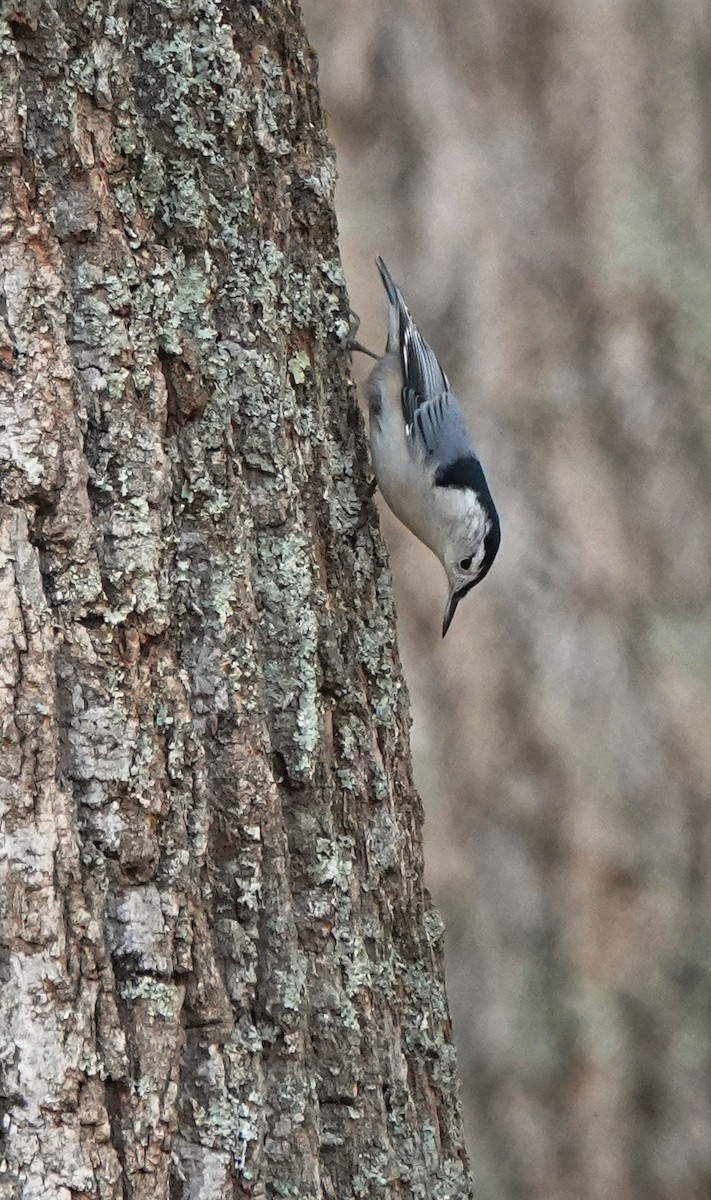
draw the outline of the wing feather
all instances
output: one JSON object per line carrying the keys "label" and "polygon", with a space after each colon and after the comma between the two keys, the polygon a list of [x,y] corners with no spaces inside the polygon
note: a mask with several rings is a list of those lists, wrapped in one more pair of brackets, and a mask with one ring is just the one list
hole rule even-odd
{"label": "wing feather", "polygon": [[413,446],[422,453],[438,473],[456,461],[475,457],[461,411],[445,374],[434,352],[418,331],[401,294],[382,258],[376,261],[391,306],[387,348],[388,353],[397,353],[401,359],[403,382],[401,401],[405,427]]}

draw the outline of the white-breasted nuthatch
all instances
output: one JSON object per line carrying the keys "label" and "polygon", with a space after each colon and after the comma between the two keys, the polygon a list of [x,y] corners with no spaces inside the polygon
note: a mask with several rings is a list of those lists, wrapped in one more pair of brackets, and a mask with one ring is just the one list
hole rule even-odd
{"label": "white-breasted nuthatch", "polygon": [[374,367],[367,384],[370,418],[370,443],[376,481],[391,511],[441,560],[450,586],[441,630],[444,638],[460,600],[488,573],[500,546],[500,522],[479,460],[474,452],[461,410],[434,352],[419,334],[402,297],[382,259],[376,260],[389,301],[389,323],[386,350]]}

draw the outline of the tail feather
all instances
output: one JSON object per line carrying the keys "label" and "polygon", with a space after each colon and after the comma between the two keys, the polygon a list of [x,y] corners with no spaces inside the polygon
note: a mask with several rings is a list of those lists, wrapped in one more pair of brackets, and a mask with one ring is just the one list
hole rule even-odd
{"label": "tail feather", "polygon": [[421,336],[414,323],[400,291],[395,284],[384,261],[379,257],[375,260],[390,304],[387,352],[400,354],[405,388],[415,393],[418,404],[426,401],[449,390],[449,382],[433,351]]}
{"label": "tail feather", "polygon": [[396,286],[388,269],[382,258],[378,257],[376,263],[390,304],[389,315],[388,333],[386,349],[388,353],[398,353],[401,347],[404,328],[411,319],[401,294]]}
{"label": "tail feather", "polygon": [[402,297],[399,292],[386,265],[380,255],[375,260],[390,303],[398,307],[398,302],[402,303]]}

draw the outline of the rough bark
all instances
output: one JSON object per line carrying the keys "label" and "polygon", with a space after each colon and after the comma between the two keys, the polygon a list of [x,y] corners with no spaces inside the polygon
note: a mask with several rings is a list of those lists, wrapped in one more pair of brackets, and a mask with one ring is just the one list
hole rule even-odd
{"label": "rough bark", "polygon": [[2,986],[0,990],[2,1129],[0,1196],[26,1200],[410,1197],[455,1198],[469,1196],[441,963],[441,926],[422,885],[421,809],[410,775],[407,696],[394,642],[390,580],[369,496],[364,432],[339,339],[347,310],[332,203],[334,164],[324,133],[312,55],[291,0],[258,5],[200,0],[130,4],[26,0],[9,8],[3,28],[0,408],[0,645]]}
{"label": "rough bark", "polygon": [[394,522],[386,530],[394,559],[403,660],[414,699],[416,776],[428,810],[431,877],[450,932],[448,978],[462,1065],[469,1143],[478,1195],[506,1200],[705,1200],[711,1187],[710,878],[711,546],[711,326],[710,15],[703,0],[460,0],[364,0],[358,7],[308,0],[306,24],[320,54],[323,92],[338,150],[344,257],[364,340],[382,336],[382,298],[371,255],[384,254],[465,403],[503,520],[502,550],[488,579],[461,605],[444,647],[436,640],[444,590],[440,569]]}

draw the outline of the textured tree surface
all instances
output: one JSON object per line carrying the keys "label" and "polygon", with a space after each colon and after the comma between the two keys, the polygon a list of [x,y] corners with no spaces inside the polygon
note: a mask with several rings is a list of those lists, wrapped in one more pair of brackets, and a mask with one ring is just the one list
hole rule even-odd
{"label": "textured tree surface", "polygon": [[390,580],[374,522],[362,425],[339,340],[347,309],[332,206],[334,164],[323,130],[312,55],[291,0],[255,5],[199,0],[126,4],[30,0],[6,10],[1,106],[3,323],[0,327],[0,743],[2,982],[0,989],[0,1090],[2,1106],[1,1200],[224,1200],[228,1198],[469,1197],[441,963],[441,926],[422,885],[421,808],[410,777],[407,696],[395,647]]}
{"label": "textured tree surface", "polygon": [[331,113],[342,181],[337,196],[349,282],[366,344],[382,337],[382,297],[371,255],[383,254],[468,408],[503,523],[502,551],[486,581],[461,605],[443,647],[437,639],[445,585],[436,561],[390,523],[403,659],[414,702],[416,775],[428,812],[430,875],[448,927],[448,979],[459,1048],[476,1196],[484,1200],[706,1200],[711,1193],[711,788],[711,141],[711,14],[703,0],[453,0],[364,0],[356,6],[308,0],[304,17],[320,58],[324,102]]}

